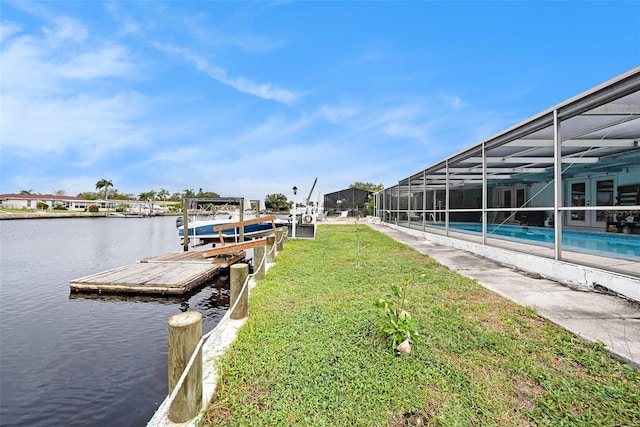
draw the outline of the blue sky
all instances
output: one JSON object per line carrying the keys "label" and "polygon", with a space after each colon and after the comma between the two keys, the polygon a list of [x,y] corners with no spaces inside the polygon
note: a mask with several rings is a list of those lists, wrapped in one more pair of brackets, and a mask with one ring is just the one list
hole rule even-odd
{"label": "blue sky", "polygon": [[222,195],[264,199],[266,194],[283,193],[291,199],[293,184],[306,196],[316,176],[319,180],[313,197],[342,189],[357,181],[393,185],[400,179],[640,64],[640,1],[541,2],[537,1],[412,2],[318,1],[313,2],[175,1],[78,2],[58,1],[34,2],[0,0],[0,194],[30,190],[43,193],[62,190],[71,195],[94,190],[96,181],[109,178],[122,194],[164,189],[172,193],[188,189],[214,191]]}

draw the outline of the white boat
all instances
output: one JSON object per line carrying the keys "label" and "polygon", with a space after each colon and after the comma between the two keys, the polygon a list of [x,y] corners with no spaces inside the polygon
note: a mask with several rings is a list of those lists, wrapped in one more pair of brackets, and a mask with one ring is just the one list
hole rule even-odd
{"label": "white boat", "polygon": [[[220,232],[215,230],[216,227],[229,224],[240,223],[239,218],[227,215],[218,215],[212,219],[192,220],[188,221],[187,230],[190,243],[197,245],[220,242]],[[265,221],[256,222],[249,224],[245,224],[242,228],[244,239],[251,239],[261,237],[272,234],[274,230],[287,224],[289,222],[271,217],[265,217]],[[222,230],[222,236],[225,241],[238,242],[240,237],[240,226]],[[184,224],[177,226],[179,238],[182,240],[184,236]],[[245,221],[253,218],[244,218]]]}
{"label": "white boat", "polygon": [[[272,217],[257,218],[254,210],[245,208],[240,216],[241,208],[251,206],[250,200],[242,198],[201,198],[189,200],[190,206],[187,228],[189,244],[194,245],[200,245],[220,242],[220,233],[214,229],[219,226],[237,223],[241,221],[251,221],[242,226],[242,233],[245,239],[251,239],[268,235],[274,232],[274,229],[289,224],[289,221]],[[223,229],[222,236],[225,241],[238,242],[240,237],[240,226]],[[183,217],[177,217],[176,225],[180,241],[184,243],[185,230]]]}

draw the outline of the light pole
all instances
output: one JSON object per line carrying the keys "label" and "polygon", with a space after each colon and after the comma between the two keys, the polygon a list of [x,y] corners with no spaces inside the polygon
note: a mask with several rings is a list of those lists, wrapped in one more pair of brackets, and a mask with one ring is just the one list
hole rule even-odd
{"label": "light pole", "polygon": [[294,196],[293,199],[293,223],[292,238],[296,238],[296,233],[297,213],[297,205],[296,198],[297,192],[297,188],[294,184],[293,191]]}

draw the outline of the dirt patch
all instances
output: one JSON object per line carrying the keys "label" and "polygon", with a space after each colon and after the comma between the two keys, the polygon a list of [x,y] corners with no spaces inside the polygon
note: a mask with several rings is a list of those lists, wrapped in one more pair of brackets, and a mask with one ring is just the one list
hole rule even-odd
{"label": "dirt patch", "polygon": [[230,425],[231,418],[229,409],[227,405],[222,404],[219,402],[212,402],[211,404],[205,413],[203,419],[203,425],[212,425],[219,426]]}
{"label": "dirt patch", "polygon": [[423,410],[413,411],[407,412],[400,414],[394,414],[389,421],[389,427],[421,426],[426,426],[430,425],[431,420],[431,416],[428,412]]}

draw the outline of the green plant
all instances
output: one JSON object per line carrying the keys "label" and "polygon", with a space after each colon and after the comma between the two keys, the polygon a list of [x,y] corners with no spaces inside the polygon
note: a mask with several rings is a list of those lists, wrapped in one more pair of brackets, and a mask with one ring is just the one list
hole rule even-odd
{"label": "green plant", "polygon": [[[376,301],[375,305],[381,309],[383,319],[379,329],[385,334],[393,349],[397,349],[398,345],[407,340],[413,344],[417,344],[420,336],[416,328],[414,321],[409,312],[409,307],[408,292],[407,286],[401,286],[394,284],[390,288],[383,296]],[[409,287],[413,287],[414,283],[412,280]]]}
{"label": "green plant", "polygon": [[37,209],[42,210],[48,210],[49,206],[48,204],[42,202],[38,202],[37,205]]}
{"label": "green plant", "polygon": [[360,234],[358,226],[359,216],[358,214],[355,219],[355,227],[357,239],[357,268],[360,268],[360,253],[361,251]]}
{"label": "green plant", "polygon": [[129,205],[125,203],[122,203],[116,206],[116,212],[127,212],[130,207]]}
{"label": "green plant", "polygon": [[88,209],[89,212],[94,213],[99,212],[99,207],[96,205],[93,204],[89,206]]}

